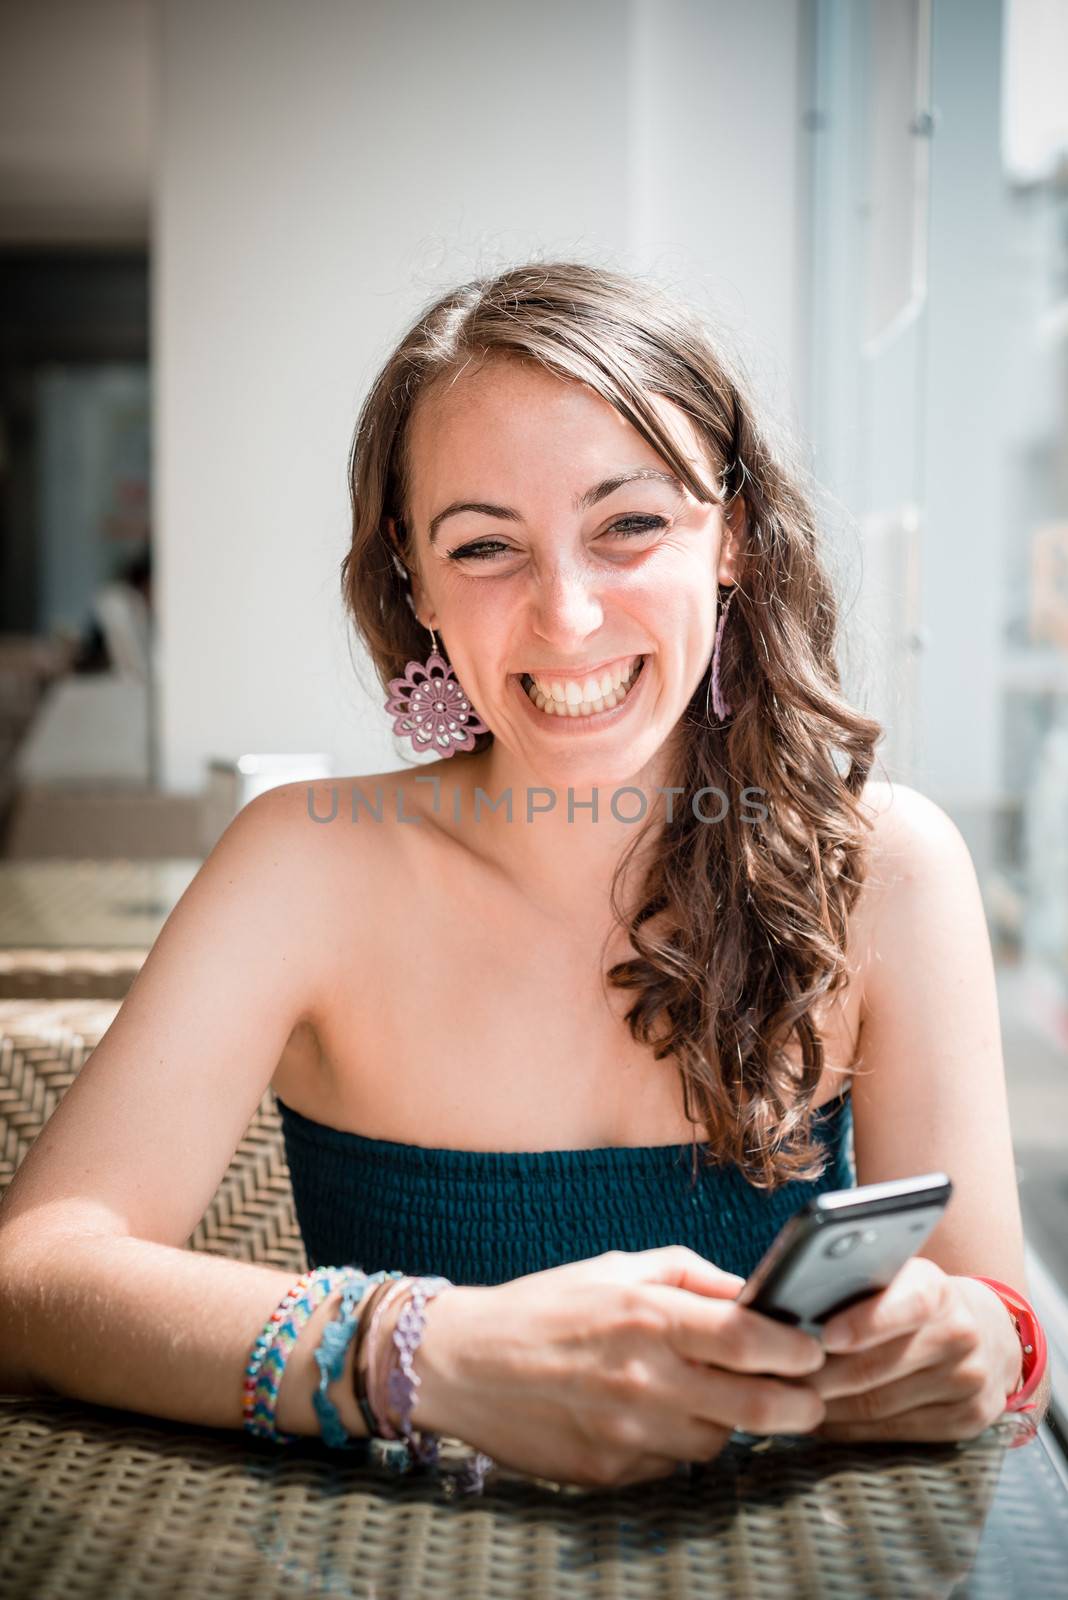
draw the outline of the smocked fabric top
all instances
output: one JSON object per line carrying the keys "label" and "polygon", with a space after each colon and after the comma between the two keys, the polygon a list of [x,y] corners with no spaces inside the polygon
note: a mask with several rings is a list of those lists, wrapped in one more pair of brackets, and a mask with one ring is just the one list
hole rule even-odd
{"label": "smocked fabric top", "polygon": [[368,1137],[311,1120],[275,1096],[282,1125],[297,1218],[310,1266],[354,1264],[369,1272],[394,1268],[411,1275],[441,1274],[455,1283],[490,1285],[614,1249],[636,1251],[672,1244],[686,1245],[725,1270],[748,1277],[787,1219],[813,1195],[856,1185],[849,1140],[852,1112],[848,1089],[814,1113],[811,1132],[828,1149],[825,1170],[817,1180],[788,1182],[771,1194],[750,1184],[735,1163],[700,1164],[692,1182],[692,1144],[503,1152],[424,1147]]}

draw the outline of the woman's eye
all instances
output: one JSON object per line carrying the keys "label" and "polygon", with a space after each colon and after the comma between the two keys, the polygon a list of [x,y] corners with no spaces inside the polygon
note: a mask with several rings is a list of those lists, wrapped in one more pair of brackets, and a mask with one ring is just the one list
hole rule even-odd
{"label": "woman's eye", "polygon": [[449,553],[449,559],[454,561],[469,559],[485,559],[500,550],[507,551],[508,547],[498,541],[482,541],[481,543],[460,548]]}
{"label": "woman's eye", "polygon": [[[633,516],[620,519],[606,531],[605,537],[615,534],[625,538],[656,531],[667,526],[666,519],[658,516]],[[474,544],[462,547],[450,553],[449,560],[481,560],[490,559],[500,551],[508,552],[510,547],[499,541],[484,540]]]}
{"label": "woman's eye", "polygon": [[622,519],[607,530],[608,533],[621,532],[621,536],[628,537],[661,529],[667,525],[664,518],[656,516],[637,516]]}

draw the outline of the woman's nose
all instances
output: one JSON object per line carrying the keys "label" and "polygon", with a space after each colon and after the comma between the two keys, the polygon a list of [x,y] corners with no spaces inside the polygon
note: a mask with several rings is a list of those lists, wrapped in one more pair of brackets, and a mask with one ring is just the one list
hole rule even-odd
{"label": "woman's nose", "polygon": [[577,568],[558,570],[547,576],[538,584],[534,605],[535,612],[534,627],[540,636],[559,646],[565,646],[574,641],[580,642],[600,627],[603,621],[603,609],[593,576]]}

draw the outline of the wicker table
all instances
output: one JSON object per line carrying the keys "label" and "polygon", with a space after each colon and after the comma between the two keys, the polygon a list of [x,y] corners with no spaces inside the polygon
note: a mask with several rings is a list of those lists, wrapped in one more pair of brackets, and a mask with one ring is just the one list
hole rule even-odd
{"label": "wicker table", "polygon": [[[491,1473],[483,1497],[449,1498],[437,1473],[393,1476],[380,1458],[365,1463],[310,1438],[282,1448],[235,1431],[194,1427],[60,1398],[0,1396],[0,1595],[6,1600],[111,1600],[217,1596],[488,1597],[606,1597],[788,1596],[790,1600],[859,1600],[863,1597],[1068,1597],[1068,1482],[1047,1429],[1021,1445],[1026,1421],[1010,1416],[968,1444],[846,1447],[808,1438],[757,1439],[737,1433],[719,1458],[685,1476],[610,1492],[563,1488],[509,1474]],[[0,1002],[0,1189],[5,1185],[119,1007],[117,1002]],[[305,1269],[277,1109],[269,1091],[257,1109],[190,1247],[300,1271]]]}
{"label": "wicker table", "polygon": [[600,1597],[767,1597],[813,1600],[950,1596],[1060,1600],[1068,1593],[1068,1492],[1039,1436],[1021,1448],[1005,1448],[1011,1419],[965,1445],[843,1447],[808,1439],[753,1440],[736,1436],[717,1460],[685,1476],[608,1492],[563,1488],[492,1473],[481,1498],[446,1498],[436,1474],[394,1476],[378,1464],[358,1464],[310,1439],[284,1449],[225,1430],[196,1429],[67,1401],[0,1398],[0,1591],[7,1600],[154,1600],[159,1597],[334,1595],[360,1597]]}
{"label": "wicker table", "polygon": [[171,910],[201,865],[200,859],[175,858],[155,860],[98,860],[0,861],[0,999],[67,998],[123,998]]}

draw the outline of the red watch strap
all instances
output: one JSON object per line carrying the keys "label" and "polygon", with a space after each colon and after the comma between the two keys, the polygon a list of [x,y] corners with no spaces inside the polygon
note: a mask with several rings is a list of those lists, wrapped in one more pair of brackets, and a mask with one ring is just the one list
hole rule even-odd
{"label": "red watch strap", "polygon": [[983,1276],[972,1274],[975,1279],[988,1285],[999,1297],[1014,1321],[1023,1351],[1021,1384],[1006,1400],[1005,1410],[1012,1412],[1034,1410],[1034,1402],[1028,1403],[1041,1381],[1047,1366],[1047,1343],[1044,1332],[1032,1306],[1022,1294],[1005,1283]]}

